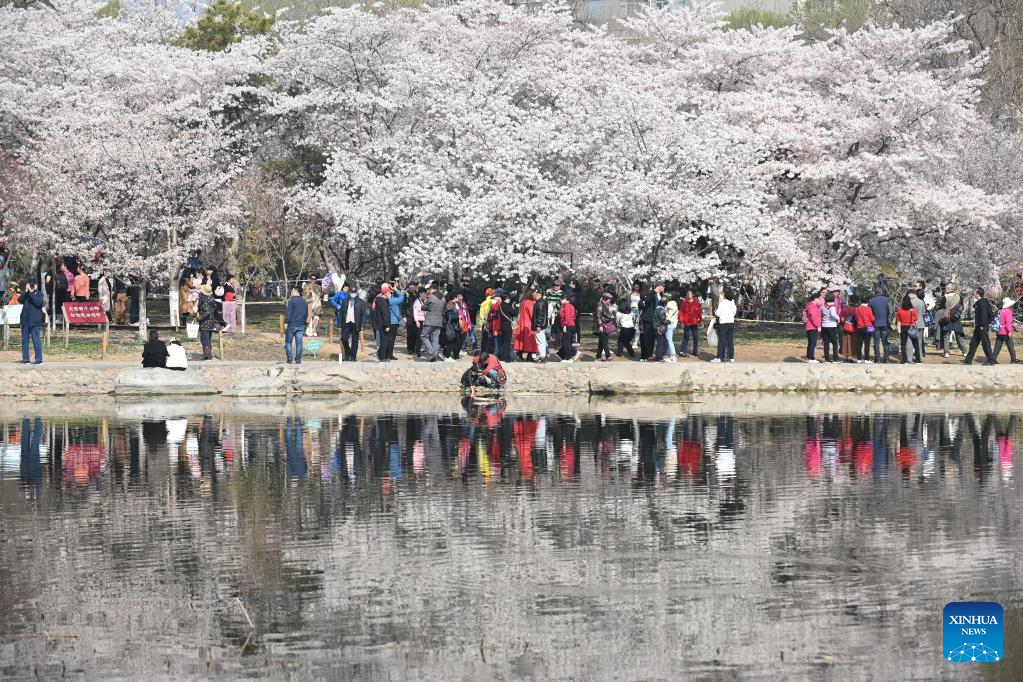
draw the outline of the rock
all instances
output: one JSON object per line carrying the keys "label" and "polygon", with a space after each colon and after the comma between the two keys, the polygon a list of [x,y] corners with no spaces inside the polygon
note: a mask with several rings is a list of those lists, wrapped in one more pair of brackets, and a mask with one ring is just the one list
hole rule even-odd
{"label": "rock", "polygon": [[136,395],[207,395],[217,392],[205,380],[201,372],[197,370],[176,371],[163,369],[143,368],[121,370],[114,383],[114,394],[119,396]]}

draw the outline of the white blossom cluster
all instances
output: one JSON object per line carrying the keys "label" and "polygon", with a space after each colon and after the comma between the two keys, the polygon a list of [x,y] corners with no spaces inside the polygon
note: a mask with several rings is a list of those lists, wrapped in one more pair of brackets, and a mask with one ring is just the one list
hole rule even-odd
{"label": "white blossom cluster", "polygon": [[[495,0],[472,0],[443,7],[377,12],[359,8],[335,9],[303,23],[279,24],[267,41],[244,41],[224,52],[201,53],[174,46],[175,24],[142,7],[103,20],[73,3],[54,12],[0,11],[0,132],[4,180],[18,238],[51,248],[81,250],[99,239],[112,266],[154,278],[181,263],[184,249],[231,237],[239,222],[232,187],[241,169],[302,145],[326,152],[324,181],[290,191],[288,201],[310,220],[313,237],[337,249],[376,253],[405,274],[433,270],[509,274],[550,273],[571,259],[577,270],[618,279],[752,273],[770,280],[783,273],[821,281],[889,270],[918,274],[958,272],[984,278],[1020,259],[1019,181],[1023,176],[1017,136],[994,128],[977,110],[981,62],[953,35],[953,18],[915,29],[869,27],[855,33],[836,31],[824,42],[806,42],[795,28],[725,31],[716,4],[701,2],[650,10],[612,32],[581,27],[556,7],[525,12]],[[223,111],[252,94],[256,124],[232,125]]]}

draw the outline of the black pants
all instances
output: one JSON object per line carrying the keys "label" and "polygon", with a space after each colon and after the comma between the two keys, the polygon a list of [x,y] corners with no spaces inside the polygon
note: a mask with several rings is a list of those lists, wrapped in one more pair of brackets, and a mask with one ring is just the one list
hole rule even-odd
{"label": "black pants", "polygon": [[418,356],[421,349],[421,337],[420,328],[416,322],[413,321],[406,324],[406,344],[407,350],[410,354]]}
{"label": "black pants", "polygon": [[982,346],[985,354],[986,359],[989,363],[994,361],[994,360],[987,327],[975,327],[971,340],[968,352],[964,362],[971,363],[976,353],[978,346]]}
{"label": "black pants", "polygon": [[357,326],[354,322],[344,323],[341,335],[341,340],[344,351],[344,360],[351,361],[356,360],[359,347],[359,330]]}
{"label": "black pants", "polygon": [[623,356],[623,350],[627,351],[628,355],[631,357],[635,357],[635,353],[632,347],[632,343],[635,337],[635,328],[623,328],[619,330],[617,345],[617,353],[619,356]]}
{"label": "black pants", "polygon": [[815,328],[810,330],[806,330],[807,344],[806,359],[811,360],[815,359],[815,351],[819,333]]}
{"label": "black pants", "polygon": [[513,338],[511,329],[506,330],[502,329],[500,344],[501,344],[499,359],[503,362],[510,362],[512,350],[512,340]]}
{"label": "black pants", "polygon": [[465,340],[465,333],[457,333],[454,338],[449,341],[445,332],[445,340],[443,353],[444,357],[450,357],[454,359],[459,359],[460,353]]}
{"label": "black pants", "polygon": [[378,347],[377,356],[382,363],[390,360],[392,355],[397,331],[396,326],[392,325],[387,328],[381,328],[380,333],[380,346]]}
{"label": "black pants", "polygon": [[603,351],[605,357],[609,359],[611,358],[611,354],[609,346],[609,334],[601,332],[598,335],[598,343],[596,355],[597,360],[601,358],[601,354]]}
{"label": "black pants", "polygon": [[563,331],[561,338],[561,345],[558,355],[564,360],[572,358],[575,354],[575,349],[573,346],[573,342],[575,331],[575,327],[567,327],[567,331]]}
{"label": "black pants", "polygon": [[[855,331],[854,346],[855,355],[857,360],[870,360],[870,347],[873,334],[864,329],[859,329]],[[875,361],[879,361],[879,358],[875,357]]]}
{"label": "black pants", "polygon": [[657,361],[663,360],[667,352],[667,338],[666,334],[657,333],[655,327],[654,356]]}
{"label": "black pants", "polygon": [[654,350],[656,331],[653,324],[646,322],[641,322],[640,340],[641,354],[641,358],[647,359],[653,356]]}
{"label": "black pants", "polygon": [[734,347],[735,327],[735,323],[723,323],[718,325],[718,348],[717,357],[722,360],[734,360]]}
{"label": "black pants", "polygon": [[824,358],[824,362],[833,362],[838,360],[840,346],[839,335],[839,331],[837,327],[824,327],[822,330]]}
{"label": "black pants", "polygon": [[1001,351],[1003,344],[1007,346],[1011,362],[1016,362],[1017,358],[1012,337],[1009,335],[997,335],[993,353],[993,357],[997,361]]}
{"label": "black pants", "polygon": [[[909,336],[910,328],[903,325],[900,329],[900,349],[901,359],[904,364],[908,362],[906,350],[906,346],[907,342],[912,342],[914,349],[914,357],[917,362],[922,362],[922,358],[920,348],[922,344],[922,340],[919,335],[915,337]],[[988,343],[988,350],[990,350],[990,346]]]}

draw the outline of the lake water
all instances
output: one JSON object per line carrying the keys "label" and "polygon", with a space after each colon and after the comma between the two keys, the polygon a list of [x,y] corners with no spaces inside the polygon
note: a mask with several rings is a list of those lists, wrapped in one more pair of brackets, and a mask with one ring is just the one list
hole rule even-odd
{"label": "lake water", "polygon": [[[141,679],[230,678],[314,679],[855,679],[1022,678],[1023,666],[1013,647],[1023,642],[1021,429],[1017,414],[979,412],[742,415],[701,413],[689,408],[619,411],[590,407],[566,412],[526,412],[504,403],[469,404],[452,399],[445,410],[347,413],[299,403],[272,417],[236,410],[169,417],[12,415],[0,420],[0,675],[14,679],[75,677]],[[980,666],[946,663],[941,657],[941,609],[955,600],[998,600],[1006,612],[1006,661]]]}

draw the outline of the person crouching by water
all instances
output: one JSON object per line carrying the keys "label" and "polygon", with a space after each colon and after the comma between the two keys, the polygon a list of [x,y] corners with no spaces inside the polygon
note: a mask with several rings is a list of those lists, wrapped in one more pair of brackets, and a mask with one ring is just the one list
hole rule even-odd
{"label": "person crouching by water", "polygon": [[168,355],[166,362],[166,368],[172,370],[179,371],[183,371],[187,370],[188,361],[186,352],[179,339],[175,338],[171,338],[166,348]]}
{"label": "person crouching by water", "polygon": [[153,329],[149,331],[148,342],[144,345],[142,353],[142,368],[165,368],[167,365],[168,351],[166,344],[159,339],[159,334],[158,330]]}
{"label": "person crouching by water", "polygon": [[493,389],[499,389],[505,386],[507,380],[507,376],[503,367],[497,357],[483,351],[479,356],[474,357],[471,366],[463,374],[460,381],[462,388],[470,388],[470,394],[475,397],[477,387]]}

